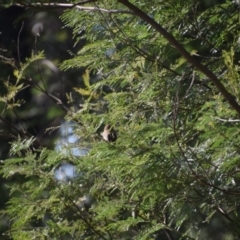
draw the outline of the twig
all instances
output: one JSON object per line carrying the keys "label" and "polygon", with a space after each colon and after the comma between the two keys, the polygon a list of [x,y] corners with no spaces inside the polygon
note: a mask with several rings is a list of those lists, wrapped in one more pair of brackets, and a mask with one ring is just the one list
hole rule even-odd
{"label": "twig", "polygon": [[102,8],[96,7],[86,7],[78,5],[81,4],[97,1],[91,0],[93,1],[86,1],[80,2],[76,4],[62,3],[41,3],[25,4],[21,4],[17,3],[12,5],[18,6],[25,7],[23,6],[32,7],[42,7],[59,8],[76,8],[83,11],[98,11],[112,14],[117,13],[123,13],[128,14],[135,15],[134,12],[127,10],[109,9]]}
{"label": "twig", "polygon": [[234,223],[233,219],[231,219],[229,215],[228,216],[228,212],[227,214],[219,205],[218,207],[216,207],[217,212],[218,212],[231,222]]}
{"label": "twig", "polygon": [[18,57],[19,65],[21,61],[20,60],[20,45],[19,47],[20,43],[20,35],[23,29],[24,23],[23,21],[22,24],[18,34],[17,43],[17,47]]}
{"label": "twig", "polygon": [[214,119],[224,122],[240,122],[240,119],[224,119],[216,117]]}
{"label": "twig", "polygon": [[14,58],[8,58],[1,55],[0,54],[0,58],[6,61],[14,61]]}
{"label": "twig", "polygon": [[188,95],[188,93],[192,87],[195,79],[195,73],[193,70],[192,79],[190,85],[187,90],[185,95],[184,98]]}

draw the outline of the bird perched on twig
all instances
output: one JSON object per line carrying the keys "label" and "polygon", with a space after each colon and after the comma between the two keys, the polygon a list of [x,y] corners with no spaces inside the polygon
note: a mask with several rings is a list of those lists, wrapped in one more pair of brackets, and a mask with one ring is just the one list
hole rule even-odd
{"label": "bird perched on twig", "polygon": [[113,128],[112,129],[108,123],[104,128],[104,130],[101,134],[101,135],[106,142],[115,142],[117,140],[117,136],[116,132]]}

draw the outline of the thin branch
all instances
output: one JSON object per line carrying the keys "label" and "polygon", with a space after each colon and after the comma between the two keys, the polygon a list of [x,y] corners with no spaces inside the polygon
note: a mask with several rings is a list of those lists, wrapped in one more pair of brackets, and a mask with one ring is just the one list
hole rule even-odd
{"label": "thin branch", "polygon": [[17,3],[12,5],[23,7],[41,7],[60,8],[76,8],[80,10],[89,12],[92,11],[96,11],[103,12],[111,14],[118,13],[123,13],[128,14],[135,15],[134,12],[127,10],[110,9],[95,7],[88,7],[80,6],[79,4],[94,2],[97,0],[95,0],[90,1],[86,1],[80,2],[76,4],[64,3],[39,3],[25,4],[21,4]]}
{"label": "thin branch", "polygon": [[183,98],[185,98],[188,94],[193,85],[195,78],[195,73],[193,70],[192,79],[192,80],[189,87],[188,88]]}
{"label": "thin branch", "polygon": [[21,61],[20,60],[20,36],[23,29],[24,23],[23,21],[22,24],[18,34],[17,43],[17,49],[18,57],[19,65]]}
{"label": "thin branch", "polygon": [[231,222],[234,223],[234,220],[231,218],[230,217],[228,214],[229,213],[227,213],[219,206],[217,207],[216,208],[217,212],[218,212],[227,219]]}
{"label": "thin branch", "polygon": [[216,117],[214,119],[224,122],[240,122],[240,119],[224,119]]}
{"label": "thin branch", "polygon": [[174,240],[174,237],[172,235],[170,230],[166,229],[164,229],[165,235],[167,236],[168,240]]}
{"label": "thin branch", "polygon": [[9,61],[13,62],[14,60],[14,58],[8,58],[4,56],[0,55],[0,59],[2,59],[6,61]]}

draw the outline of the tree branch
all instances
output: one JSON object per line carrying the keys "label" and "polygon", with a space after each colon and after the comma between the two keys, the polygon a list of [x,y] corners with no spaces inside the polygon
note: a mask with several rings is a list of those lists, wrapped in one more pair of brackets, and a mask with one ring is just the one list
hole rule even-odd
{"label": "tree branch", "polygon": [[236,111],[240,116],[240,106],[236,101],[232,95],[228,92],[224,86],[212,71],[210,71],[207,67],[203,65],[190,55],[180,43],[168,32],[159,24],[153,19],[144,12],[134,5],[132,4],[127,0],[117,0],[124,5],[134,12],[135,14],[148,23],[165,38],[166,38],[173,47],[190,63],[197,69],[209,78],[214,84],[219,91],[228,102]]}
{"label": "tree branch", "polygon": [[96,7],[89,7],[80,6],[79,4],[83,4],[97,1],[95,0],[91,0],[87,1],[84,1],[76,3],[78,4],[63,3],[38,3],[22,4],[18,4],[20,3],[13,4],[14,6],[27,7],[41,7],[60,8],[76,8],[83,11],[98,11],[107,13],[111,14],[116,13],[121,13],[130,14],[134,15],[134,12],[126,10],[108,9]]}
{"label": "tree branch", "polygon": [[217,207],[216,208],[217,212],[218,212],[232,223],[234,223],[233,219],[231,219],[227,212],[226,212],[219,206]]}
{"label": "tree branch", "polygon": [[224,119],[216,117],[215,118],[215,119],[223,122],[240,122],[240,119]]}

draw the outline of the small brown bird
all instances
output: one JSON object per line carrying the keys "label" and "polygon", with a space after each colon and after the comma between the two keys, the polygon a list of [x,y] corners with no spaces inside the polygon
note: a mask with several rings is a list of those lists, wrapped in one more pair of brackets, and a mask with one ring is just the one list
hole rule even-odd
{"label": "small brown bird", "polygon": [[101,134],[101,135],[106,142],[115,142],[117,140],[117,136],[116,132],[113,128],[112,129],[108,123],[104,128],[104,130]]}

